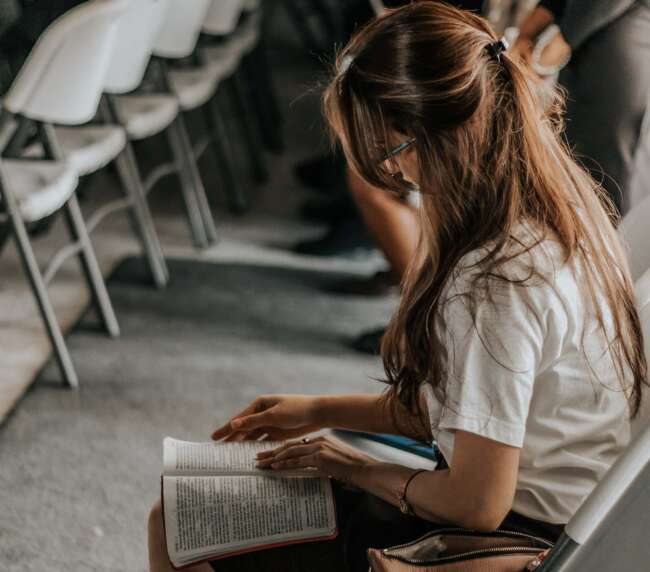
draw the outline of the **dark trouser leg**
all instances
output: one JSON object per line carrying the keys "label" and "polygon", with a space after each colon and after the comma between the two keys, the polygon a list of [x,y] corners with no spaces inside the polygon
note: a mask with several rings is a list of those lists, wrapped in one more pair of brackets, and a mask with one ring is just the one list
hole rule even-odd
{"label": "dark trouser leg", "polygon": [[[630,182],[636,178],[635,170],[640,167],[637,155],[649,152],[644,148],[650,145],[650,137],[642,132],[650,122],[645,120],[650,90],[650,6],[641,4],[590,38],[576,51],[570,64],[561,74],[560,82],[568,91],[566,137],[578,156],[602,184],[616,206],[623,214],[634,204],[639,202],[640,197],[630,195]],[[650,194],[650,188],[646,187],[645,192]]]}

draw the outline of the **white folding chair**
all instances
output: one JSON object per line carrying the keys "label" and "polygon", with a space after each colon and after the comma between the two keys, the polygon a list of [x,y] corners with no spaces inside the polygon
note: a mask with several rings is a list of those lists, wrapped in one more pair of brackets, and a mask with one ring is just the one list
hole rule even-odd
{"label": "white folding chair", "polygon": [[[105,88],[107,105],[105,110],[109,119],[123,124],[127,130],[129,141],[127,147],[128,167],[143,195],[149,194],[160,177],[176,170],[180,176],[180,186],[186,210],[188,222],[196,245],[202,247],[208,246],[216,242],[216,228],[203,186],[194,183],[193,162],[187,148],[187,132],[182,118],[179,114],[179,104],[174,96],[166,94],[133,93],[141,84],[152,56],[154,43],[169,7],[169,0],[132,0],[117,30],[115,49]],[[130,141],[142,139],[162,131],[166,132],[174,158],[174,165],[162,165],[152,171],[144,185],[141,181],[136,160]]]}
{"label": "white folding chair", "polygon": [[[65,259],[78,253],[82,269],[104,327],[111,336],[119,336],[119,328],[76,196],[77,172],[65,159],[52,124],[79,125],[88,122],[96,113],[113,45],[115,25],[126,4],[125,0],[92,0],[70,11],[57,20],[42,34],[3,101],[2,126],[0,141],[0,153],[6,149],[19,131],[20,124],[27,120],[36,121],[43,139],[47,160],[3,160],[0,169],[2,203],[17,244],[19,254],[32,288],[65,383],[72,387],[78,386],[78,378],[45,288]],[[46,270],[41,274],[24,223],[39,221],[62,209],[73,242],[52,257]]]}
{"label": "white folding chair", "polygon": [[[154,44],[168,9],[170,0],[131,0],[129,7],[117,26],[115,47],[105,86],[106,98],[105,112],[108,120],[121,124],[127,132],[128,141],[125,149],[123,170],[137,188],[140,195],[146,196],[163,176],[178,171],[180,178],[180,187],[186,209],[189,226],[195,244],[200,247],[210,246],[216,241],[217,233],[213,217],[188,144],[189,140],[177,98],[172,94],[135,92],[142,82],[151,59]],[[143,184],[141,179],[131,142],[145,139],[163,132],[167,135],[173,156],[173,162],[154,168]]]}
{"label": "white folding chair", "polygon": [[[102,205],[89,217],[86,224],[89,234],[109,215],[119,210],[128,209],[134,232],[140,241],[147,260],[154,283],[159,287],[165,286],[168,280],[168,271],[145,196],[131,147],[123,127],[117,124],[107,108],[108,102],[101,100],[100,107],[103,123],[78,126],[55,126],[55,134],[63,153],[80,176],[86,176],[96,172],[111,163],[115,162],[125,196]],[[108,75],[108,85],[127,79],[123,76],[117,77],[116,70],[123,71],[116,64],[126,49],[121,42],[121,29],[129,25],[134,13],[142,10],[145,4],[137,0],[130,0],[128,7],[120,18],[116,28],[112,54],[109,60]],[[34,144],[27,150],[27,154],[32,155],[39,152],[40,144]],[[136,51],[139,47],[138,40],[134,40],[131,44]]]}
{"label": "white folding chair", "polygon": [[[177,97],[180,105],[181,112],[188,113],[194,110],[202,109],[206,111],[210,134],[193,145],[188,142],[193,151],[194,161],[198,160],[211,144],[218,157],[220,165],[220,173],[224,179],[224,186],[232,210],[239,212],[247,210],[247,202],[237,179],[232,171],[233,159],[227,142],[228,138],[222,117],[214,99],[221,77],[219,72],[215,67],[201,64],[190,66],[167,66],[168,62],[182,60],[193,56],[200,36],[202,27],[212,0],[169,0],[168,9],[154,44],[154,54],[162,76],[161,88],[166,89]],[[197,170],[195,174],[196,184],[202,184]]]}

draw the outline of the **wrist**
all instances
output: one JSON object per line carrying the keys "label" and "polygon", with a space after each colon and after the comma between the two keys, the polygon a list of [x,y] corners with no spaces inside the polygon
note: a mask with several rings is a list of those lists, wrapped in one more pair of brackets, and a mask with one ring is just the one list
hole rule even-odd
{"label": "wrist", "polygon": [[331,404],[332,396],[317,396],[314,398],[311,415],[312,422],[321,428],[328,428],[332,426],[330,413],[331,409]]}
{"label": "wrist", "polygon": [[361,489],[366,489],[369,477],[376,466],[381,463],[374,458],[368,457],[361,462],[350,469],[348,483]]}

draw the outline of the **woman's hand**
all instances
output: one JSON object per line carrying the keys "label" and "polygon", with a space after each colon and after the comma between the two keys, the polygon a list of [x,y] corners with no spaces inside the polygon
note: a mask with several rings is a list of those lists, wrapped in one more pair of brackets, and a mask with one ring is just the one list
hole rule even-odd
{"label": "woman's hand", "polygon": [[375,459],[369,457],[333,438],[323,436],[311,439],[289,442],[278,448],[272,450],[259,453],[257,457],[259,468],[278,470],[306,468],[313,468],[344,483],[349,483],[353,481],[355,473],[361,468],[378,463]]}
{"label": "woman's hand", "polygon": [[212,435],[212,439],[216,440],[223,439],[227,441],[257,440],[266,435],[269,440],[282,440],[299,437],[322,428],[317,419],[319,398],[315,396],[293,395],[271,395],[258,397],[251,404],[221,427],[215,430]]}

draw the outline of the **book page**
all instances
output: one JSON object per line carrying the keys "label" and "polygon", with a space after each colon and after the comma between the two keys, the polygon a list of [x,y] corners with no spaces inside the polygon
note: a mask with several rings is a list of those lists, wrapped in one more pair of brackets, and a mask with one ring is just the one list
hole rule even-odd
{"label": "book page", "polygon": [[270,476],[220,476],[216,477],[163,477],[163,500],[167,545],[171,561],[176,567],[258,546],[303,539],[331,537],[336,534],[335,510],[331,484],[327,478],[281,478]]}
{"label": "book page", "polygon": [[163,463],[165,475],[180,475],[225,474],[229,473],[246,474],[258,474],[262,471],[256,467],[256,456],[258,452],[272,449],[281,445],[280,442],[263,441],[229,442],[207,442],[201,443],[189,442],[166,437],[163,442]]}
{"label": "book page", "polygon": [[[256,468],[257,461],[256,456],[258,452],[270,450],[281,446],[284,442],[272,441],[217,442],[206,442],[200,443],[184,441],[166,437],[163,442],[163,474],[167,476],[190,475],[221,475],[225,474],[250,475],[268,475],[270,471]],[[274,473],[285,476],[309,476],[320,475],[317,471],[310,469],[300,469],[296,470],[281,470]]]}

